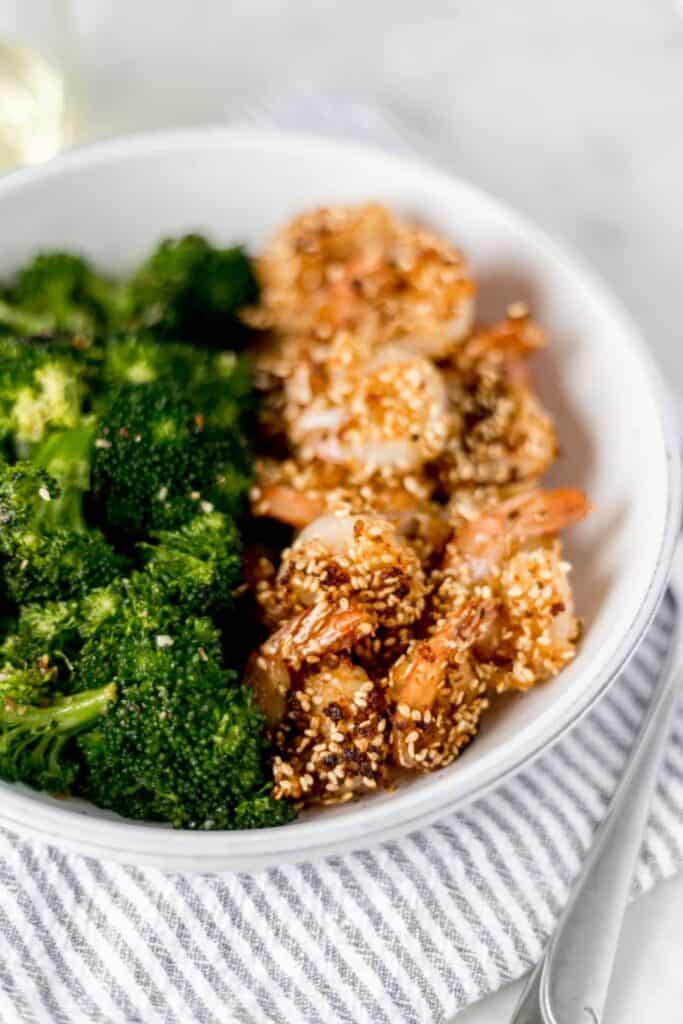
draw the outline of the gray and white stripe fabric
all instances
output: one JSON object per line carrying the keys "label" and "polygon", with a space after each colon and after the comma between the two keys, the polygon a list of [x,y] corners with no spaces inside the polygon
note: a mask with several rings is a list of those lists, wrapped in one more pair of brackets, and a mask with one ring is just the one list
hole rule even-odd
{"label": "gray and white stripe fabric", "polygon": [[[67,855],[0,830],[0,1023],[227,1024],[442,1024],[461,1008],[526,971],[539,957],[626,762],[672,634],[673,605],[667,598],[630,668],[584,721],[528,769],[470,807],[400,841],[319,863],[284,867],[258,875],[170,876]],[[678,715],[637,870],[636,890],[644,890],[683,866],[683,714]],[[249,110],[249,121],[303,128],[333,123],[337,134],[375,138],[393,148],[407,148],[401,132],[376,107],[322,97],[302,104],[264,103]]]}

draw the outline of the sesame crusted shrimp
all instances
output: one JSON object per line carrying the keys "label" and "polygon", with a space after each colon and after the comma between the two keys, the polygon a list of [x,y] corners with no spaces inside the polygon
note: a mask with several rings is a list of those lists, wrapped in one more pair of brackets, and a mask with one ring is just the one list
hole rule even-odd
{"label": "sesame crusted shrimp", "polygon": [[487,684],[478,677],[476,660],[472,656],[471,649],[474,642],[488,630],[494,614],[493,602],[472,601],[445,619],[435,633],[427,638],[415,641],[393,667],[389,675],[389,694],[395,708],[392,720],[392,747],[394,759],[400,766],[420,771],[429,771],[445,766],[453,761],[476,733],[481,715],[489,704],[485,696]]}
{"label": "sesame crusted shrimp", "polygon": [[508,308],[508,318],[471,336],[443,370],[446,383],[451,417],[451,428],[443,453],[435,462],[434,468],[442,492],[449,498],[457,488],[487,485],[501,486],[525,482],[536,483],[556,458],[557,442],[553,421],[543,407],[532,386],[527,363],[528,356],[545,345],[545,336],[521,302]]}
{"label": "sesame crusted shrimp", "polygon": [[369,609],[380,618],[383,626],[391,628],[408,625],[420,618],[424,609],[426,580],[417,555],[393,524],[377,516],[327,515],[313,521],[301,532],[293,545],[284,552],[275,582],[257,590],[257,598],[267,615],[274,607],[289,616],[322,600],[351,600]]}
{"label": "sesame crusted shrimp", "polygon": [[366,366],[372,355],[372,346],[367,336],[347,331],[337,331],[329,340],[323,341],[312,336],[283,337],[276,346],[271,345],[257,362],[257,384],[268,395],[279,389],[278,409],[279,429],[284,431],[290,449],[300,458],[310,457],[318,440],[340,429],[347,416],[348,402],[357,389]]}
{"label": "sesame crusted shrimp", "polygon": [[555,533],[584,519],[590,510],[590,506],[583,492],[574,488],[558,488],[554,490],[536,490],[523,493],[485,509],[479,517],[462,528],[453,539],[446,550],[446,561],[451,564],[459,558],[463,560],[472,579],[479,580],[489,578],[506,558],[515,553],[526,542]]}
{"label": "sesame crusted shrimp", "polygon": [[255,483],[250,493],[251,511],[254,516],[274,518],[299,530],[320,517],[333,514],[360,515],[376,515],[394,524],[400,536],[405,537],[425,565],[441,552],[451,531],[449,523],[450,510],[431,500],[435,482],[422,474],[406,474],[400,479],[387,479],[378,472],[368,479],[363,473],[358,476],[344,467],[318,460],[307,462],[261,458],[255,461]]}
{"label": "sesame crusted shrimp", "polygon": [[526,305],[520,301],[508,306],[506,318],[490,327],[478,330],[469,337],[453,356],[451,361],[463,372],[470,372],[485,364],[508,368],[516,365],[546,345],[546,339],[543,330],[532,318]]}
{"label": "sesame crusted shrimp", "polygon": [[296,682],[297,676],[303,669],[318,666],[324,656],[349,649],[362,638],[373,633],[376,625],[373,615],[365,608],[342,601],[339,605],[320,602],[287,621],[252,654],[245,669],[244,682],[253,688],[257,702],[265,714],[268,726],[272,728],[280,722],[286,713],[288,695]]}
{"label": "sesame crusted shrimp", "polygon": [[347,476],[342,468],[319,460],[300,462],[294,459],[280,460],[262,457],[255,460],[255,482],[250,493],[250,502],[252,514],[258,517],[270,517],[299,529],[328,512],[344,506],[344,497],[346,492]]}
{"label": "sesame crusted shrimp", "polygon": [[392,344],[382,347],[355,373],[351,374],[346,386],[339,385],[336,391],[331,389],[302,409],[298,422],[289,426],[289,437],[302,459],[318,458],[354,469],[368,477],[378,470],[385,475],[413,471],[440,454],[446,443],[450,424],[446,388],[442,374],[429,359],[414,353],[404,346]]}
{"label": "sesame crusted shrimp", "polygon": [[299,215],[275,236],[256,265],[261,291],[261,306],[244,314],[250,324],[288,334],[306,334],[327,338],[340,328],[369,332],[377,344],[404,338],[421,353],[438,359],[447,356],[470,332],[474,313],[474,282],[462,255],[450,243],[429,232],[392,216],[386,208],[376,203],[363,206],[324,208]]}
{"label": "sesame crusted shrimp", "polygon": [[464,373],[457,369],[445,372],[452,422],[452,428],[443,451],[434,465],[441,491],[450,496],[458,487],[491,484],[501,486],[526,481],[537,482],[550,466],[557,455],[557,440],[553,422],[533,390],[519,379],[523,364],[515,364],[515,374],[511,375],[510,365],[483,362],[472,372]]}
{"label": "sesame crusted shrimp", "polygon": [[345,656],[336,656],[323,661],[319,668],[305,676],[301,687],[291,694],[287,712],[276,732],[275,741],[277,753],[273,761],[274,793],[276,798],[288,797],[307,803],[315,802],[330,804],[349,801],[355,794],[374,790],[386,778],[389,743],[385,690],[381,683],[371,680],[364,669]]}
{"label": "sesame crusted shrimp", "polygon": [[475,650],[480,663],[479,673],[497,693],[511,689],[524,690],[557,674],[574,656],[579,633],[568,576],[571,567],[563,558],[556,531],[584,519],[590,507],[582,492],[569,488],[550,491],[531,491],[491,506],[478,517],[458,530],[446,549],[442,571],[436,575],[436,586],[432,601],[432,614],[435,620],[467,602],[476,593],[496,601],[497,612],[489,627],[477,640]]}

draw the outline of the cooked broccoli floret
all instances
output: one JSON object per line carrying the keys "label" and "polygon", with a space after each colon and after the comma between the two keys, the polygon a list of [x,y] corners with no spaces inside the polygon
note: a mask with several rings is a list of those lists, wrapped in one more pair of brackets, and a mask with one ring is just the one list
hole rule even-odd
{"label": "cooked broccoli floret", "polygon": [[110,402],[113,389],[114,395],[121,385],[140,385],[161,381],[175,387],[182,381],[184,395],[198,408],[203,410],[208,425],[230,430],[239,427],[252,408],[252,382],[250,368],[246,358],[237,356],[232,351],[214,352],[187,344],[169,342],[162,346],[149,335],[135,334],[111,338],[104,347],[101,381],[106,391],[99,403],[105,410]]}
{"label": "cooked broccoli floret", "polygon": [[[183,395],[180,386],[160,382],[123,387],[100,424],[94,463],[94,492],[100,516],[108,526],[129,536],[143,537],[152,529],[176,528],[192,518],[201,502],[215,503],[225,512],[238,511],[249,482],[249,458],[245,443],[238,432],[221,431],[207,425],[204,411]],[[230,488],[220,483],[223,475],[230,475]],[[232,476],[240,475],[240,481],[232,484]]]}
{"label": "cooked broccoli floret", "polygon": [[76,695],[55,697],[45,706],[26,705],[8,695],[0,704],[0,776],[11,781],[21,781],[42,789],[64,792],[73,785],[79,769],[78,760],[72,756],[67,756],[67,748],[73,738],[83,731],[92,727],[116,698],[116,686],[110,684],[96,690],[82,692]]}
{"label": "cooked broccoli floret", "polygon": [[48,337],[62,333],[69,334],[76,346],[87,347],[98,332],[112,326],[124,313],[127,292],[125,288],[110,281],[99,274],[81,257],[63,252],[52,252],[39,255],[20,272],[0,303],[0,331],[3,326],[11,332],[29,336]]}
{"label": "cooked broccoli floret", "polygon": [[144,543],[139,546],[147,565],[147,572],[160,582],[171,599],[187,607],[209,611],[227,609],[232,603],[232,594],[241,577],[241,545],[240,534],[231,518],[215,511],[207,513],[200,511],[191,521],[175,531],[153,531],[154,544]]}
{"label": "cooked broccoli floret", "polygon": [[131,285],[134,320],[146,327],[153,327],[155,337],[185,340],[226,348],[226,341],[233,344],[242,331],[235,315],[239,309],[255,301],[258,295],[258,288],[248,258],[240,247],[224,249],[215,248],[199,235],[188,235],[183,237],[164,241],[134,276]]}
{"label": "cooked broccoli floret", "polygon": [[287,801],[274,798],[270,792],[270,783],[262,793],[242,800],[236,805],[233,828],[248,829],[274,827],[286,824],[292,820],[295,815],[292,805]]}
{"label": "cooked broccoli floret", "polygon": [[34,663],[23,666],[18,666],[11,662],[6,662],[0,669],[0,705],[8,703],[10,707],[44,703],[50,691],[50,684],[54,681],[56,670],[50,667],[47,658],[36,659]]}
{"label": "cooked broccoli floret", "polygon": [[251,368],[246,358],[237,356],[231,350],[206,354],[203,365],[195,367],[195,372],[189,384],[193,398],[205,411],[207,425],[226,430],[234,430],[245,424],[245,418],[253,411],[253,386]]}
{"label": "cooked broccoli floret", "polygon": [[219,664],[219,633],[208,619],[193,617],[164,602],[164,591],[144,572],[123,584],[123,599],[113,616],[87,641],[75,670],[82,687],[99,687],[105,677],[118,685],[119,698],[96,727],[78,740],[85,760],[83,791],[97,803],[129,817],[169,820],[178,828],[230,828],[239,823],[244,827],[279,823],[292,817],[291,807],[270,800],[262,714],[254,704],[251,691],[237,684],[236,676]]}
{"label": "cooked broccoli floret", "polygon": [[80,418],[84,392],[79,367],[69,355],[11,337],[0,337],[0,438],[11,440],[12,454],[24,455],[31,445],[41,441],[49,428],[70,428],[77,425]]}
{"label": "cooked broccoli floret", "polygon": [[78,613],[78,622],[79,634],[82,639],[87,639],[92,636],[117,614],[123,600],[125,580],[119,579],[106,586],[95,588],[85,595],[79,604]]}
{"label": "cooked broccoli floret", "polygon": [[207,356],[206,350],[188,344],[176,343],[159,344],[150,334],[135,333],[116,336],[107,340],[103,350],[102,383],[109,389],[128,384],[146,384],[161,380],[190,382],[198,372],[203,372]]}
{"label": "cooked broccoli floret", "polygon": [[0,553],[3,557],[3,571],[6,588],[15,601],[21,603],[66,599],[81,596],[93,587],[105,585],[125,568],[126,562],[111,546],[100,532],[86,527],[74,493],[83,494],[76,485],[68,487],[62,494],[53,476],[29,462],[21,462],[11,466],[0,463]]}
{"label": "cooked broccoli floret", "polygon": [[14,666],[25,667],[40,664],[44,667],[46,658],[48,664],[59,661],[68,663],[80,646],[81,640],[80,611],[78,601],[50,601],[39,604],[28,604],[21,607],[15,629],[3,641],[0,653]]}

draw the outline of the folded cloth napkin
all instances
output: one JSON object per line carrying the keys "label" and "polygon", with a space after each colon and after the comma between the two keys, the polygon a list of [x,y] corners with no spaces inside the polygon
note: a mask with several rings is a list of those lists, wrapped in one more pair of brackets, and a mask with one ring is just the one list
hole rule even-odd
{"label": "folded cloth napkin", "polygon": [[[276,1024],[440,1024],[469,1003],[524,973],[539,957],[623,769],[672,635],[673,605],[665,600],[635,659],[594,711],[540,759],[482,800],[403,840],[320,863],[281,867],[259,875],[174,876],[76,857],[0,831],[0,1018],[2,1022],[138,1024],[215,1024],[269,1022]],[[678,716],[637,870],[636,890],[645,890],[683,864],[683,719]],[[281,101],[250,108],[249,122],[300,128],[334,126],[334,134],[373,139],[392,148],[406,148],[403,133],[374,106],[321,98],[288,105]]]}

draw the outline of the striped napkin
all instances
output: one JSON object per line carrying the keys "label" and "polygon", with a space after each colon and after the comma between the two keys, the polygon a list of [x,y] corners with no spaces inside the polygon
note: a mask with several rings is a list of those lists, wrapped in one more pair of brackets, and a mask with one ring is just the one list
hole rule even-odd
{"label": "striped napkin", "polygon": [[[255,1024],[442,1024],[461,1008],[522,974],[539,958],[625,764],[669,643],[673,622],[673,603],[666,598],[635,659],[594,711],[534,765],[465,810],[400,841],[315,864],[282,867],[257,875],[171,876],[68,855],[0,830],[0,1022],[127,1024]],[[683,865],[683,718],[679,713],[638,866],[635,890],[645,890]],[[303,128],[302,109],[333,122],[339,135],[371,135],[396,149],[403,138],[377,108],[323,99],[304,107],[252,107],[252,118]]]}

